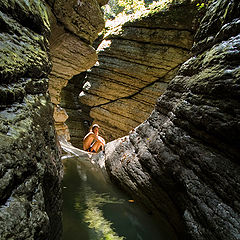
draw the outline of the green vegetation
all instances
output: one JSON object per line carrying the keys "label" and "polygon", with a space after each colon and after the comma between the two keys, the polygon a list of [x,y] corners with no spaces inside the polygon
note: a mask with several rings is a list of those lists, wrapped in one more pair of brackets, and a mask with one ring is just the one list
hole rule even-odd
{"label": "green vegetation", "polygon": [[102,7],[102,8],[104,12],[105,20],[111,20],[128,15],[135,14],[139,12],[144,12],[147,10],[152,10],[166,7],[166,5],[172,4],[176,4],[184,2],[190,2],[194,3],[194,1],[196,5],[199,10],[206,7],[208,1],[210,0],[109,0],[108,4]]}
{"label": "green vegetation", "polygon": [[132,13],[140,10],[140,11],[145,8],[145,5],[144,0],[119,0],[118,3],[119,5],[123,7],[123,8],[126,13]]}
{"label": "green vegetation", "polygon": [[105,28],[101,34],[105,35],[107,31],[111,35],[111,31],[119,26],[119,31],[121,31],[120,26],[126,22],[131,22],[137,19],[154,14],[172,5],[184,3],[184,2],[191,3],[196,6],[196,8],[198,11],[197,22],[201,18],[203,14],[206,9],[207,3],[212,0],[109,0],[108,4],[102,7],[106,21]]}
{"label": "green vegetation", "polygon": [[[104,14],[106,22],[106,30],[108,30],[115,27],[123,24],[128,21],[133,21],[133,20],[155,12],[159,11],[164,8],[168,5],[171,4],[177,0],[159,0],[155,1],[147,0],[110,0],[108,4],[103,7]],[[187,0],[178,0],[177,2],[182,2]]]}
{"label": "green vegetation", "polygon": [[205,4],[206,3],[197,3],[196,6],[197,6],[199,10],[203,8],[204,8]]}
{"label": "green vegetation", "polygon": [[117,17],[122,17],[128,15],[135,14],[139,12],[144,12],[144,11],[153,9],[157,7],[162,7],[169,3],[170,3],[176,0],[154,0],[156,1],[148,0],[110,0],[107,5],[106,4],[103,8],[105,19],[108,20],[108,19],[112,20]]}

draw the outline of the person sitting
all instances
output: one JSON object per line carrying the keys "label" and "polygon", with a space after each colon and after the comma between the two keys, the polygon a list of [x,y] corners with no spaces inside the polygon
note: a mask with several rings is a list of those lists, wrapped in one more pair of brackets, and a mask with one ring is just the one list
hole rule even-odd
{"label": "person sitting", "polygon": [[104,149],[105,141],[102,137],[98,136],[99,128],[100,128],[98,124],[94,124],[87,135],[84,137],[83,142],[83,150],[90,152],[97,153],[100,148],[101,147],[103,151]]}

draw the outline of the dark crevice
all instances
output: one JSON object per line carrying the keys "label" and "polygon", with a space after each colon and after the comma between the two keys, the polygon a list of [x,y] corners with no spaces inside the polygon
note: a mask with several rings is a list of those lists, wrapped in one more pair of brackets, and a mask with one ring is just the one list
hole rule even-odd
{"label": "dark crevice", "polygon": [[196,32],[192,29],[182,28],[166,27],[168,28],[162,27],[158,27],[146,26],[148,27],[142,26],[138,26],[134,24],[134,26],[128,25],[123,25],[124,28],[137,28],[142,29],[140,28],[145,29],[161,30],[172,31],[170,30],[179,31],[177,32],[182,31],[186,31],[191,33],[195,33]]}

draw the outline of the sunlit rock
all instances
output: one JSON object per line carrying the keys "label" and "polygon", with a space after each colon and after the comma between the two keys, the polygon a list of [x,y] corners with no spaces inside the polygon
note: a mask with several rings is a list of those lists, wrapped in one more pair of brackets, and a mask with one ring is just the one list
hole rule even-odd
{"label": "sunlit rock", "polygon": [[195,8],[190,4],[177,4],[163,10],[154,12],[149,11],[148,13],[109,30],[105,35],[97,50],[99,59],[97,64],[87,72],[86,80],[92,85],[88,91],[84,91],[85,95],[79,98],[80,103],[84,106],[89,106],[90,110],[90,117],[101,125],[105,136],[109,141],[127,134],[130,130],[138,125],[147,118],[153,109],[157,98],[166,90],[168,83],[175,75],[177,70],[181,64],[189,58],[189,52],[193,43],[194,25],[193,21]]}
{"label": "sunlit rock", "polygon": [[103,15],[97,0],[73,0],[69,1],[59,0],[54,0],[53,10],[57,18],[64,26],[68,30],[81,38],[91,44],[97,37],[98,33],[102,30],[104,26],[104,22]]}
{"label": "sunlit rock", "polygon": [[[91,67],[96,63],[97,59],[96,50],[90,45],[104,26],[103,16],[98,3],[96,0],[86,1],[82,0],[76,1],[67,1],[58,0],[51,4],[48,9],[48,13],[50,17],[51,38],[50,39],[50,52],[52,64],[52,70],[49,76],[50,77],[49,86],[49,91],[52,103],[56,105],[60,104],[61,100],[61,94],[62,88],[66,87],[69,81],[73,76],[85,71]],[[64,134],[65,135],[69,135],[69,131],[67,128]],[[59,130],[57,134],[61,134]]]}
{"label": "sunlit rock", "polygon": [[54,107],[53,117],[55,122],[55,128],[58,136],[65,136],[63,137],[67,140],[70,140],[70,134],[67,125],[65,123],[68,118],[68,116],[65,110],[58,105]]}
{"label": "sunlit rock", "polygon": [[54,106],[54,111],[53,115],[55,122],[59,123],[63,123],[67,120],[68,116],[65,110],[62,108],[58,106],[56,106],[55,108]]}

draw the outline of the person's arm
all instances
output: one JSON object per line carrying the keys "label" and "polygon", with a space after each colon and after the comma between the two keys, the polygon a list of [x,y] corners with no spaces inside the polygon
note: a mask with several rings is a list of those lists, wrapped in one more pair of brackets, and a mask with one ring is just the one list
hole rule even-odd
{"label": "person's arm", "polygon": [[104,145],[105,145],[105,140],[100,136],[98,136],[99,141]]}

